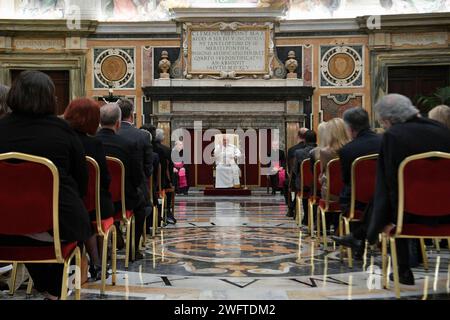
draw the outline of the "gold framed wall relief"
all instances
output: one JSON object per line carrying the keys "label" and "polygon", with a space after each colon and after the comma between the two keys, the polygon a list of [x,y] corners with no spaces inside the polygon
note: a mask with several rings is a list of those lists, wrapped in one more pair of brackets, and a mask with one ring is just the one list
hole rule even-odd
{"label": "gold framed wall relief", "polygon": [[256,23],[248,24],[237,22],[225,23],[227,22],[219,22],[210,24],[202,23],[198,24],[186,23],[184,27],[185,31],[184,52],[187,64],[185,77],[189,78],[195,75],[196,77],[201,78],[205,77],[217,79],[238,79],[251,76],[255,78],[270,75],[271,71],[271,59],[273,56],[273,42],[271,38],[271,34],[273,29],[273,24],[269,23]]}

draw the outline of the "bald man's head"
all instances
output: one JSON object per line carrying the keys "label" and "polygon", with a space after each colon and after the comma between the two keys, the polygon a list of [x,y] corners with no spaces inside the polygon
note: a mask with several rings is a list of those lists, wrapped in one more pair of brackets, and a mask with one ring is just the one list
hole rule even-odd
{"label": "bald man's head", "polygon": [[304,142],[306,137],[306,131],[307,133],[309,129],[302,127],[304,128],[300,128],[298,132],[298,138],[299,142]]}
{"label": "bald man's head", "polygon": [[103,128],[109,128],[113,129],[118,126],[118,123],[120,126],[121,114],[121,110],[118,104],[114,103],[109,103],[101,107],[100,112],[100,123]]}

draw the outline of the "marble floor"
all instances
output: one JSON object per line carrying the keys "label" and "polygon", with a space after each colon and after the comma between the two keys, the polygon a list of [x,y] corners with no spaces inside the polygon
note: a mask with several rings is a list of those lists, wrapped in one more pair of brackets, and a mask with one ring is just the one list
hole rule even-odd
{"label": "marble floor", "polygon": [[[330,245],[327,251],[302,229],[297,227],[293,221],[285,216],[286,208],[282,195],[273,196],[260,191],[249,197],[205,197],[199,192],[194,192],[187,196],[177,196],[175,213],[179,223],[162,230],[155,239],[148,237],[145,246],[145,258],[130,265],[128,272],[124,270],[123,252],[119,253],[117,286],[107,286],[106,296],[99,296],[100,282],[88,282],[82,286],[82,299],[197,300],[270,300],[339,299],[395,299],[393,290],[382,289],[381,258],[377,252],[365,256],[363,261],[356,261],[352,269],[348,268],[345,260],[341,262],[339,250]],[[416,280],[416,286],[402,286],[402,299],[450,299],[450,255],[448,249],[441,249],[439,253],[432,247],[428,247],[430,266],[427,272],[421,267],[413,269]],[[41,299],[37,292],[27,298],[23,289],[19,290],[14,297],[9,297],[6,292],[0,292],[0,299]]]}

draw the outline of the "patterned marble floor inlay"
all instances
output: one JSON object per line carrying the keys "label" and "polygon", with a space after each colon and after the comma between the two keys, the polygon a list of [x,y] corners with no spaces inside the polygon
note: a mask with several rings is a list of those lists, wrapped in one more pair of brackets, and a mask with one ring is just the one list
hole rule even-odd
{"label": "patterned marble floor inlay", "polygon": [[[177,225],[164,228],[155,238],[148,237],[143,249],[145,258],[131,264],[127,271],[124,267],[124,252],[119,252],[117,284],[113,287],[108,280],[106,296],[99,296],[100,282],[87,282],[82,289],[82,299],[102,299],[115,300],[119,299],[174,300],[224,300],[351,299],[394,299],[393,284],[389,283],[390,289],[382,289],[381,258],[379,252],[366,254],[361,261],[355,260],[353,268],[348,268],[346,259],[342,260],[339,249],[330,244],[327,250],[316,240],[308,236],[305,229],[297,227],[292,219],[286,217],[286,207],[282,196],[273,196],[257,191],[250,197],[205,197],[195,192],[187,196],[177,196],[175,211],[178,221]],[[428,247],[430,269],[424,270],[422,266],[414,269],[416,286],[401,286],[403,299],[450,299],[450,277],[449,250],[443,248],[438,252],[432,247]],[[6,292],[0,293],[0,299],[41,299],[38,293],[26,298],[25,290],[19,290],[14,297],[9,297]]]}

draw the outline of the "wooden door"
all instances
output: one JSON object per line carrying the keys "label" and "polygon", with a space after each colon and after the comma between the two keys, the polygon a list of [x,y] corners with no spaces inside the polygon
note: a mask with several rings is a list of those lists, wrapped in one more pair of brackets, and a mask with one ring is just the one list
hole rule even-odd
{"label": "wooden door", "polygon": [[[55,95],[57,98],[57,103],[56,114],[59,115],[63,114],[68,105],[70,101],[70,78],[68,70],[38,70],[47,74],[52,80],[55,86]],[[20,70],[11,70],[11,78],[13,82],[17,77],[24,70]]]}

